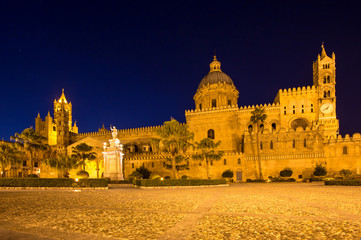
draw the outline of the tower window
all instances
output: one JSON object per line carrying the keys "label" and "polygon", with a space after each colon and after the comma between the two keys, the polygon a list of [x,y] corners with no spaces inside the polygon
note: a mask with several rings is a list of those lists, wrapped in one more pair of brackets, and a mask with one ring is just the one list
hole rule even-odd
{"label": "tower window", "polygon": [[261,140],[260,142],[260,150],[264,149],[263,148],[263,144]]}
{"label": "tower window", "polygon": [[231,100],[228,100],[228,106],[231,106]]}
{"label": "tower window", "polygon": [[295,139],[293,139],[292,146],[294,149],[296,144],[295,142]]}
{"label": "tower window", "polygon": [[323,96],[325,99],[327,96],[327,92],[325,90]]}
{"label": "tower window", "polygon": [[323,82],[325,85],[326,81],[326,76],[324,76]]}
{"label": "tower window", "polygon": [[132,168],[134,168],[134,163],[132,163]]}
{"label": "tower window", "polygon": [[270,149],[273,149],[273,141],[271,141],[270,144]]}
{"label": "tower window", "polygon": [[293,114],[295,114],[295,106],[293,106]]}
{"label": "tower window", "polygon": [[343,154],[346,155],[348,154],[348,149],[345,145],[345,147],[343,147]]}
{"label": "tower window", "polygon": [[311,104],[311,112],[313,112],[313,104]]}
{"label": "tower window", "polygon": [[54,125],[53,127],[53,131],[56,131],[56,127]]}
{"label": "tower window", "polygon": [[286,106],[284,106],[284,115],[286,115]]}
{"label": "tower window", "polygon": [[271,127],[272,125],[272,130],[276,130],[276,123],[272,123],[272,124]]}
{"label": "tower window", "polygon": [[327,83],[330,83],[330,76],[327,76]]}
{"label": "tower window", "polygon": [[307,146],[307,142],[305,138],[304,140],[304,146],[306,149]]}
{"label": "tower window", "polygon": [[199,104],[199,109],[202,110],[202,104]]}
{"label": "tower window", "polygon": [[329,98],[331,94],[330,95],[330,91],[329,92],[328,90],[327,95]]}
{"label": "tower window", "polygon": [[215,138],[215,134],[213,129],[209,129],[207,133],[208,138],[213,139]]}
{"label": "tower window", "polygon": [[212,99],[212,108],[216,108],[217,106],[217,104],[216,99]]}
{"label": "tower window", "polygon": [[253,127],[254,126],[250,125],[248,127],[249,132],[252,133],[253,131]]}
{"label": "tower window", "polygon": [[241,159],[239,157],[238,159],[238,163],[240,166],[241,162]]}
{"label": "tower window", "polygon": [[302,110],[301,110],[303,114],[304,112],[304,105],[302,105]]}
{"label": "tower window", "polygon": [[228,160],[224,159],[224,165],[227,165],[227,161]]}

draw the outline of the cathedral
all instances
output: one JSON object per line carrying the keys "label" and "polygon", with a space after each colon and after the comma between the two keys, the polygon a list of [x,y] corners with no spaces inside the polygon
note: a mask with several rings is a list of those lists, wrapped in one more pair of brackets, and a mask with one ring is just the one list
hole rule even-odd
{"label": "cathedral", "polygon": [[[222,173],[226,170],[231,170],[234,174],[234,180],[239,182],[257,178],[257,165],[260,160],[264,178],[273,177],[278,177],[281,170],[290,167],[293,171],[293,178],[300,180],[311,176],[316,164],[323,164],[331,176],[335,174],[342,169],[349,169],[360,175],[361,159],[361,136],[358,132],[351,136],[347,135],[342,137],[339,133],[339,121],[336,114],[336,77],[335,54],[329,56],[322,44],[321,52],[313,63],[313,81],[311,86],[296,87],[291,89],[280,89],[272,102],[259,106],[264,107],[267,118],[260,127],[259,146],[256,141],[256,126],[250,121],[251,113],[257,106],[238,106],[238,98],[239,94],[231,77],[222,71],[221,64],[215,56],[210,65],[210,71],[200,82],[194,98],[195,105],[194,109],[185,111],[186,123],[194,136],[194,141],[198,142],[206,137],[222,142],[218,149],[225,153],[220,161],[210,161],[209,176],[214,179],[221,178]],[[92,145],[100,158],[102,154],[102,147],[105,142],[112,138],[111,132],[103,127],[96,132],[79,133],[76,123],[72,123],[72,105],[66,98],[63,90],[60,98],[54,101],[54,119],[49,112],[43,121],[38,113],[35,123],[35,130],[48,139],[48,144],[61,151],[71,154],[72,148],[81,143]],[[155,135],[156,126],[118,130],[118,138],[124,146],[124,172],[126,179],[137,167],[144,166],[163,177],[171,176],[171,172],[165,166],[167,156],[152,145],[151,140]],[[206,169],[203,163],[192,159],[190,154],[187,163],[188,169],[180,171],[179,176],[186,175],[191,178],[206,178]],[[41,172],[41,177],[53,177],[57,174],[51,168]],[[88,164],[87,169],[91,177],[96,177],[96,165]],[[260,155],[256,149],[260,148]]]}

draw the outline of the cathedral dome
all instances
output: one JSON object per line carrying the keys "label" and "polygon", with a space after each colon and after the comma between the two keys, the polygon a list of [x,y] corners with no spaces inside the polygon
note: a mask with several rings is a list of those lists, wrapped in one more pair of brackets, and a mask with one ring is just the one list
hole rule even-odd
{"label": "cathedral dome", "polygon": [[234,85],[233,81],[232,80],[228,75],[223,72],[217,71],[212,71],[214,72],[210,72],[203,78],[198,87],[198,89],[202,88],[204,85],[216,83],[221,82],[232,85]]}
{"label": "cathedral dome", "polygon": [[239,93],[234,84],[231,78],[226,74],[222,72],[221,67],[221,63],[217,60],[215,55],[213,60],[210,64],[210,70],[208,74],[203,78],[199,85],[196,93],[193,98],[196,106],[196,110],[219,108],[220,107],[229,107],[236,106],[237,104]]}

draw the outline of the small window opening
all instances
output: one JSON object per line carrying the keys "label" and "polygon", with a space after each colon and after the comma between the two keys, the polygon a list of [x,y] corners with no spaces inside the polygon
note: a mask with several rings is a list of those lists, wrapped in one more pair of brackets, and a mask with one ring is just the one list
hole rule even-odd
{"label": "small window opening", "polygon": [[295,142],[295,139],[293,139],[292,146],[294,149],[296,144]]}
{"label": "small window opening", "polygon": [[305,138],[304,140],[304,146],[306,149],[307,146],[307,142]]}
{"label": "small window opening", "polygon": [[261,140],[260,142],[260,150],[264,149],[263,148],[263,144]]}
{"label": "small window opening", "polygon": [[202,110],[202,104],[199,104],[199,109]]}
{"label": "small window opening", "polygon": [[231,106],[231,100],[228,100],[228,106]]}
{"label": "small window opening", "polygon": [[253,127],[254,126],[250,125],[248,127],[249,132],[252,133],[253,131]]}
{"label": "small window opening", "polygon": [[348,154],[348,149],[345,145],[345,147],[343,147],[343,154],[346,155]]}
{"label": "small window opening", "polygon": [[272,124],[271,127],[272,125],[272,130],[276,130],[276,123],[272,123]]}
{"label": "small window opening", "polygon": [[271,141],[270,144],[270,149],[273,149],[273,141]]}
{"label": "small window opening", "polygon": [[134,168],[134,163],[132,163],[132,168]]}
{"label": "small window opening", "polygon": [[213,129],[209,129],[207,133],[208,138],[213,139],[215,139],[215,134]]}
{"label": "small window opening", "polygon": [[227,161],[228,160],[224,159],[224,165],[227,165]]}
{"label": "small window opening", "polygon": [[241,159],[239,157],[238,159],[238,163],[240,166],[241,162]]}
{"label": "small window opening", "polygon": [[217,103],[216,99],[212,99],[212,108],[216,108],[217,107]]}

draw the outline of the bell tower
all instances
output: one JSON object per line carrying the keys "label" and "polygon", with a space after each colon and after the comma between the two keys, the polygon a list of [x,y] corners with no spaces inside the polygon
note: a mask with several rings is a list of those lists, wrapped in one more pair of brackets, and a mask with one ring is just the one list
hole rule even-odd
{"label": "bell tower", "polygon": [[67,102],[64,92],[64,89],[62,89],[62,93],[60,98],[59,99],[59,100],[54,99],[54,121],[56,125],[57,137],[57,142],[58,150],[61,151],[65,151],[66,147],[69,145],[69,141],[70,131],[72,127],[72,104]]}
{"label": "bell tower", "polygon": [[313,64],[313,84],[317,90],[318,122],[324,126],[325,134],[328,137],[332,136],[336,137],[338,133],[339,127],[338,119],[336,117],[336,91],[335,87],[336,83],[336,76],[335,55],[333,52],[331,57],[328,56],[324,47],[324,45],[322,42],[321,51],[321,55],[319,54],[316,61]]}

